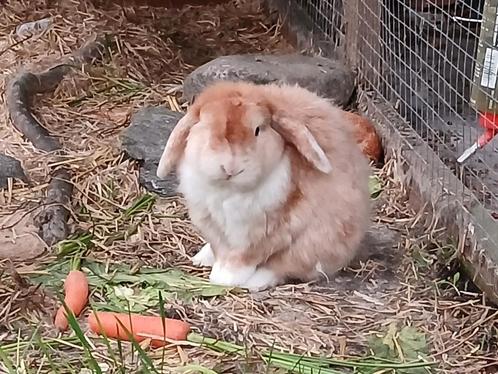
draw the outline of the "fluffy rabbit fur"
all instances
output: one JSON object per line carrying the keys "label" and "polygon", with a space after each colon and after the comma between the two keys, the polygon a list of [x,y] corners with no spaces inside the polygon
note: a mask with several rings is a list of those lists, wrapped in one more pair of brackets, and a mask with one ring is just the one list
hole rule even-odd
{"label": "fluffy rabbit fur", "polygon": [[163,178],[176,167],[180,181],[179,190],[184,196],[193,223],[201,231],[207,242],[193,259],[194,265],[211,266],[210,280],[214,283],[257,290],[274,286],[290,280],[312,281],[322,275],[329,276],[348,264],[353,259],[368,228],[370,208],[368,185],[369,164],[356,142],[348,120],[341,111],[322,98],[299,86],[281,85],[256,85],[248,83],[223,82],[213,84],[203,91],[174,129],[168,140],[157,170],[157,176]]}

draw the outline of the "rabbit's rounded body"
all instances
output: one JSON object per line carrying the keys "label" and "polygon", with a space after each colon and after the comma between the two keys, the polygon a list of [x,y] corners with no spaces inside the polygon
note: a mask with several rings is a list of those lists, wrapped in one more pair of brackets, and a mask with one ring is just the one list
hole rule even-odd
{"label": "rabbit's rounded body", "polygon": [[[368,227],[370,208],[368,186],[369,164],[356,142],[349,123],[342,111],[316,95],[298,86],[260,85],[224,82],[208,87],[197,100],[192,109],[193,122],[202,124],[191,127],[184,141],[184,153],[177,158],[181,192],[184,196],[192,221],[208,242],[194,258],[196,264],[212,266],[211,279],[214,283],[258,289],[274,286],[290,279],[313,280],[321,274],[330,275],[348,264],[355,255]],[[215,124],[224,123],[223,132]]]}

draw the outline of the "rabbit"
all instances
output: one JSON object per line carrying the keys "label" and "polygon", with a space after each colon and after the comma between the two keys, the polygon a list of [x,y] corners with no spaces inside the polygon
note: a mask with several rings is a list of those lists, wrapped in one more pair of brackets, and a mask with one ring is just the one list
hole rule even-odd
{"label": "rabbit", "polygon": [[174,168],[179,178],[179,192],[183,195],[192,222],[206,239],[206,243],[192,259],[194,265],[211,267],[209,278],[212,283],[255,291],[267,289],[293,281],[308,282],[331,276],[344,267],[354,258],[369,227],[370,217],[370,199],[368,185],[370,166],[367,158],[356,143],[350,121],[341,110],[325,99],[298,85],[278,84],[259,85],[247,82],[219,81],[206,86],[173,130],[167,141],[157,168],[157,176],[164,179]]}

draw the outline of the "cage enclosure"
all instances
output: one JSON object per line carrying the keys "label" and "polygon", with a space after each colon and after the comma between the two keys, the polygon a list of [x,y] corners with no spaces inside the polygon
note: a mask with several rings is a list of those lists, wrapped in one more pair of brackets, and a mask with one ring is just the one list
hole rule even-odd
{"label": "cage enclosure", "polygon": [[494,120],[497,100],[495,89],[498,72],[498,51],[495,47],[498,31],[496,24],[498,2],[488,0],[268,0],[269,7],[278,10],[284,19],[289,38],[304,50],[345,61],[357,74],[357,104],[360,110],[374,120],[383,139],[387,158],[397,158],[398,173],[408,193],[410,204],[421,211],[427,224],[435,230],[445,230],[456,249],[460,259],[476,284],[496,303],[498,299],[498,145],[497,127]]}

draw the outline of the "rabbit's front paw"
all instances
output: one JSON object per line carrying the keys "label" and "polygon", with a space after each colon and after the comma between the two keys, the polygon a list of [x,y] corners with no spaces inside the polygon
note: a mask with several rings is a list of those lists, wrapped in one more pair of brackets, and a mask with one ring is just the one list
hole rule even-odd
{"label": "rabbit's front paw", "polygon": [[210,283],[226,286],[237,287],[243,286],[246,281],[253,275],[256,270],[256,266],[230,266],[230,264],[223,263],[219,262],[215,262],[212,268],[210,275]]}
{"label": "rabbit's front paw", "polygon": [[213,251],[211,247],[210,243],[206,243],[199,251],[196,255],[192,257],[192,262],[194,266],[205,267],[212,267],[215,261],[215,259]]}
{"label": "rabbit's front paw", "polygon": [[269,269],[264,267],[259,267],[254,273],[241,287],[251,290],[249,291],[261,291],[266,289],[277,285],[279,281],[278,277],[273,271]]}

